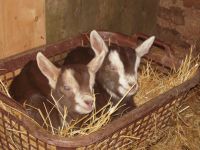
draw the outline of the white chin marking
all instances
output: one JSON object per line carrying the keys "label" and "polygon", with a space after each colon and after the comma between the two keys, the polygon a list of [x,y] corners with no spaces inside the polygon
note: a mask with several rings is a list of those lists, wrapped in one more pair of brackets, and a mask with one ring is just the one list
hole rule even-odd
{"label": "white chin marking", "polygon": [[76,105],[75,107],[75,111],[80,114],[86,114],[90,113],[93,109],[89,110],[88,108],[88,110],[84,108],[79,105]]}

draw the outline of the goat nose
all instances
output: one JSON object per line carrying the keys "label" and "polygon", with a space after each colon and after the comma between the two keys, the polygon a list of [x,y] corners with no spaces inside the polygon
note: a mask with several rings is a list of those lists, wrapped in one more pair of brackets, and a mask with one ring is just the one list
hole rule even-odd
{"label": "goat nose", "polygon": [[94,106],[93,105],[93,101],[91,101],[87,100],[86,102],[85,100],[85,104],[90,107]]}

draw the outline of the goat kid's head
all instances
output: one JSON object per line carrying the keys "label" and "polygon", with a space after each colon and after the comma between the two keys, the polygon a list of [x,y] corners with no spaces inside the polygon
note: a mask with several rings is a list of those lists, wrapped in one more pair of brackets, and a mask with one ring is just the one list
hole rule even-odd
{"label": "goat kid's head", "polygon": [[93,88],[95,81],[95,75],[101,66],[108,51],[108,50],[103,40],[96,31],[92,31],[90,34],[90,42],[95,53],[95,57],[86,65],[71,65],[69,64],[64,66],[60,68],[57,67],[46,58],[42,53],[38,53],[36,58],[38,66],[43,75],[47,78],[50,86],[58,95],[62,95],[63,97],[58,103],[59,107],[62,111],[65,105],[68,109],[68,111],[70,111],[75,112],[81,114],[85,114],[89,113],[94,109],[94,105]]}
{"label": "goat kid's head", "polygon": [[99,71],[98,76],[97,74],[97,79],[104,87],[111,96],[118,99],[124,95],[133,85],[135,85],[131,91],[129,92],[128,96],[131,96],[135,94],[138,88],[137,77],[137,71],[140,64],[141,57],[148,53],[150,48],[152,45],[154,41],[155,37],[153,35],[134,50],[130,48],[126,48],[120,47],[113,45],[109,47],[109,52],[102,66]]}

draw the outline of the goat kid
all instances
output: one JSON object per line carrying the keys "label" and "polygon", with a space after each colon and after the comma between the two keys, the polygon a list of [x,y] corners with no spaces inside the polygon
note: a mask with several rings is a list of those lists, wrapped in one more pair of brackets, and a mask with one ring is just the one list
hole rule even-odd
{"label": "goat kid", "polygon": [[[109,51],[102,65],[97,73],[95,88],[95,93],[100,93],[96,95],[97,108],[103,107],[108,101],[112,96],[111,100],[115,105],[119,101],[122,96],[124,96],[127,91],[134,85],[133,89],[129,93],[121,104],[126,106],[119,111],[121,112],[128,107],[132,107],[129,110],[135,107],[132,96],[135,94],[138,89],[138,85],[137,81],[138,77],[138,68],[140,64],[141,57],[148,53],[154,41],[155,37],[153,36],[144,41],[140,46],[138,46],[135,50],[131,48],[126,47],[122,47],[112,44],[108,47]],[[87,64],[94,56],[94,52],[90,49],[94,49],[92,44],[91,47],[79,47],[71,51],[66,58],[64,64],[72,63],[77,64]]]}
{"label": "goat kid", "polygon": [[[108,50],[101,38],[95,30],[90,33],[90,40],[92,47],[95,54],[93,58],[86,64],[76,64],[70,63],[60,68],[57,67],[46,58],[42,53],[38,53],[36,57],[36,61],[31,61],[25,65],[20,74],[15,78],[11,84],[10,91],[11,97],[22,104],[26,103],[28,109],[27,110],[28,114],[36,120],[40,125],[44,125],[44,121],[41,116],[41,115],[38,111],[39,108],[42,113],[44,118],[49,117],[50,119],[44,128],[49,128],[47,124],[49,124],[56,128],[61,127],[61,117],[59,113],[64,113],[64,108],[67,107],[68,115],[67,120],[68,122],[76,118],[82,114],[86,114],[91,112],[94,108],[93,88],[95,81],[95,75],[101,66],[108,51]],[[55,104],[51,94],[57,100],[56,107],[54,106]]]}

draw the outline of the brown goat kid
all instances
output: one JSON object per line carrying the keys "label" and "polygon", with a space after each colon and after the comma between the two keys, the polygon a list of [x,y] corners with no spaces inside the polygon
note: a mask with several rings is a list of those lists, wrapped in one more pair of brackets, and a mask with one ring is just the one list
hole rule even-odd
{"label": "brown goat kid", "polygon": [[[40,110],[45,118],[49,115],[50,119],[48,124],[52,124],[52,126],[58,128],[61,124],[61,117],[59,113],[58,108],[63,114],[66,106],[68,113],[67,121],[71,121],[72,119],[76,119],[79,115],[84,114],[90,113],[94,109],[94,105],[93,88],[95,81],[95,75],[101,66],[108,51],[107,47],[102,39],[96,31],[92,31],[90,35],[90,40],[93,50],[95,54],[93,58],[86,64],[76,64],[70,63],[60,68],[57,67],[46,58],[42,53],[38,53],[35,61],[31,61],[23,68],[21,72],[13,81],[10,88],[10,93],[13,98],[14,99],[22,104],[26,103],[28,109],[27,110],[30,116],[34,118],[40,125],[44,125],[44,121],[39,112],[34,108],[40,109]],[[56,109],[54,106],[55,104],[52,95],[57,100]],[[47,125],[45,128],[49,128]]]}
{"label": "brown goat kid", "polygon": [[[96,103],[97,101],[97,108],[100,108],[107,103],[111,96],[112,97],[111,101],[115,104],[119,101],[122,96],[124,96],[127,91],[134,85],[133,89],[129,93],[123,101],[122,104],[126,106],[120,109],[122,110],[117,113],[124,111],[127,107],[131,107],[129,110],[135,107],[132,96],[135,94],[138,89],[138,85],[137,81],[138,75],[137,71],[140,64],[141,57],[148,53],[156,37],[152,36],[135,49],[130,48],[117,46],[119,45],[112,44],[108,47],[109,51],[101,67],[97,73],[95,88],[95,93],[99,93],[95,96],[97,97]],[[91,44],[91,47],[79,47],[71,51],[66,58],[64,65],[69,63],[80,64],[87,64],[94,56],[94,52],[90,49],[93,48]]]}

